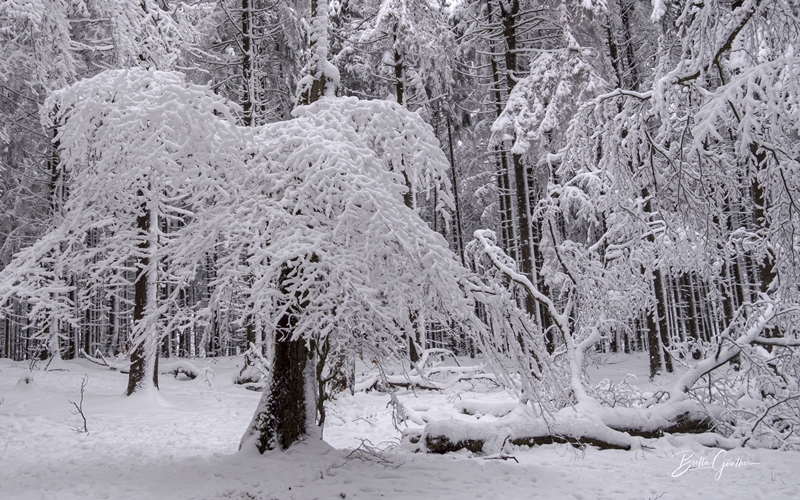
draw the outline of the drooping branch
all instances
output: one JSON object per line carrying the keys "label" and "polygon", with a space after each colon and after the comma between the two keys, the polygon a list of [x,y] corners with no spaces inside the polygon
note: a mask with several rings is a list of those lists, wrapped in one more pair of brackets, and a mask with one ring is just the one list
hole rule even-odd
{"label": "drooping branch", "polygon": [[[670,399],[676,401],[687,398],[686,394],[697,381],[705,375],[728,362],[738,354],[744,346],[754,343],[766,326],[774,317],[776,312],[774,303],[764,296],[766,306],[762,313],[742,335],[734,341],[729,340],[727,345],[720,344],[714,356],[705,359],[699,362],[684,374],[670,391]],[[733,325],[732,323],[721,336],[720,342],[725,342]]]}

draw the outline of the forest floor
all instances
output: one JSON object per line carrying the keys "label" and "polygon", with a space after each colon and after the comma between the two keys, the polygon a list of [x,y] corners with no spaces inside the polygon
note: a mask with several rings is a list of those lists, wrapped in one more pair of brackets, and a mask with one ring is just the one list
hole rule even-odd
{"label": "forest floor", "polygon": [[[219,358],[191,361],[210,370],[194,380],[161,376],[159,393],[123,397],[127,376],[81,360],[60,363],[57,371],[33,371],[33,384],[18,383],[28,373],[28,363],[0,359],[0,497],[4,500],[31,499],[256,499],[260,500],[363,499],[606,499],[800,499],[800,453],[742,448],[726,451],[702,447],[683,435],[648,441],[646,451],[577,450],[566,444],[510,449],[511,460],[489,459],[464,452],[441,455],[423,455],[392,448],[401,435],[393,426],[389,394],[374,392],[339,396],[329,409],[324,437],[328,444],[301,444],[285,452],[261,456],[252,451],[237,453],[239,441],[252,416],[260,394],[232,384],[237,358]],[[512,401],[508,395],[490,387],[465,382],[441,392],[399,390],[397,395],[409,413],[411,427],[435,419],[477,419],[454,410],[454,403],[465,400]],[[606,377],[618,383],[630,372],[646,381],[647,362],[645,356],[616,356],[602,359],[602,365],[588,370],[595,383]],[[89,433],[74,431],[84,423],[69,401],[79,402],[82,377],[89,376],[82,405]],[[351,451],[363,442],[385,451],[377,456]],[[703,466],[689,471],[690,461]]]}

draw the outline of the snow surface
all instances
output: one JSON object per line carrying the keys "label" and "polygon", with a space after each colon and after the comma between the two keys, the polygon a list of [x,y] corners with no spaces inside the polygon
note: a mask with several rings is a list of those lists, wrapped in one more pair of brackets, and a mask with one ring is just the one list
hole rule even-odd
{"label": "snow surface", "polygon": [[[534,499],[645,499],[664,498],[787,499],[800,497],[800,453],[736,448],[728,451],[703,447],[684,435],[645,441],[646,449],[628,452],[572,449],[569,445],[548,445],[530,449],[506,447],[505,452],[516,459],[502,460],[500,455],[479,458],[465,451],[441,456],[414,454],[391,446],[399,442],[400,433],[393,428],[389,394],[374,392],[340,396],[329,409],[324,443],[304,443],[285,452],[261,456],[253,451],[237,452],[238,444],[257,404],[260,394],[232,384],[237,358],[191,360],[203,373],[196,378],[161,376],[159,393],[147,393],[125,398],[126,376],[82,360],[59,362],[58,371],[35,370],[29,383],[20,380],[29,374],[27,363],[0,360],[0,499],[303,499]],[[443,391],[401,391],[396,394],[409,419],[400,427],[420,428],[429,421],[458,420],[474,423],[494,422],[514,406],[511,397],[487,384],[463,382]],[[630,372],[646,382],[647,361],[644,355],[604,358],[604,365],[589,369],[593,383],[607,377],[617,384]],[[78,402],[83,374],[89,377],[83,405],[90,433],[75,432],[82,420],[70,412],[70,401]],[[364,439],[371,449],[386,449],[380,457],[369,459],[368,449],[352,452]],[[691,461],[707,460],[709,469],[687,470]],[[640,390],[653,390],[670,382],[657,380],[655,384],[641,383]],[[731,465],[715,471],[715,456],[717,468],[723,460]]]}

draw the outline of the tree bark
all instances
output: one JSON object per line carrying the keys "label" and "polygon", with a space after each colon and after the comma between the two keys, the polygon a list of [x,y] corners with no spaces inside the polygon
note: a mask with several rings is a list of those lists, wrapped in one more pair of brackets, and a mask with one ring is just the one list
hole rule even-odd
{"label": "tree bark", "polygon": [[249,127],[255,125],[254,116],[255,107],[254,104],[253,65],[253,49],[254,45],[252,29],[252,9],[251,0],[242,0],[241,5],[242,10],[241,15],[242,47],[243,54],[242,61],[242,68],[243,98],[242,102],[243,120],[244,125]]}
{"label": "tree bark", "polygon": [[[316,358],[314,343],[301,337],[293,338],[298,315],[305,306],[302,297],[295,296],[295,307],[290,307],[280,319],[277,326],[273,358],[273,363],[268,386],[262,397],[253,419],[240,445],[240,449],[251,441],[262,455],[265,451],[277,449],[286,450],[294,443],[316,435],[321,439],[324,415],[323,400],[318,387],[318,372],[321,367]],[[280,282],[285,283],[292,268],[285,267]],[[288,290],[282,286],[281,293],[288,294]]]}
{"label": "tree bark", "polygon": [[[152,382],[152,386],[158,390],[158,352],[157,333],[154,325],[145,327],[142,323],[150,305],[150,301],[155,301],[156,283],[150,264],[151,259],[150,255],[151,251],[150,233],[154,226],[152,219],[152,211],[148,210],[144,201],[140,207],[140,212],[137,218],[137,229],[142,239],[138,245],[139,253],[136,259],[137,274],[134,289],[133,328],[138,334],[139,339],[134,339],[136,345],[130,356],[131,363],[126,394],[130,396],[148,385],[148,377]],[[145,197],[143,191],[139,190],[137,194],[141,198]]]}
{"label": "tree bark", "polygon": [[[501,236],[503,240],[503,248],[512,258],[516,258],[515,246],[516,240],[511,196],[511,184],[508,165],[508,155],[504,148],[495,147],[498,165],[497,179],[498,185],[498,198],[499,204]],[[495,51],[495,43],[491,39],[489,43],[490,55],[490,61],[493,95],[495,105],[496,119],[501,116],[505,104],[502,96],[499,67],[494,55]],[[491,0],[487,0],[487,16],[490,23],[494,22]]]}
{"label": "tree bark", "polygon": [[[461,206],[458,188],[459,178],[457,172],[454,155],[451,121],[449,112],[446,119],[450,160],[453,176],[453,188],[456,216],[455,232],[457,246],[462,266],[464,266],[465,262],[463,238]],[[434,206],[434,211],[437,209]]]}

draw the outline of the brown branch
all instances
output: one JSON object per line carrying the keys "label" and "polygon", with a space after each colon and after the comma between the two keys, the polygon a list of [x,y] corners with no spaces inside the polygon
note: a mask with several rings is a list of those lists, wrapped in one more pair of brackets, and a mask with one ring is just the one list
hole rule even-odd
{"label": "brown branch", "polygon": [[[754,15],[761,3],[761,0],[756,0],[753,5],[750,11],[747,12],[736,27],[732,30],[722,45],[717,51],[709,64],[702,68],[702,71],[707,71],[714,65],[720,68],[720,59],[724,53],[730,50],[733,42],[742,30]],[[701,73],[701,70],[697,70],[695,73],[678,78],[675,84],[682,84],[688,81],[693,80],[699,77]]]}
{"label": "brown branch", "polygon": [[76,408],[70,411],[73,415],[78,415],[82,418],[83,422],[83,428],[79,427],[72,428],[77,432],[86,433],[88,434],[87,421],[83,411],[82,404],[83,404],[85,387],[87,386],[88,382],[88,375],[84,375],[81,383],[80,394],[80,399],[78,403],[76,403],[70,400],[69,402]]}

